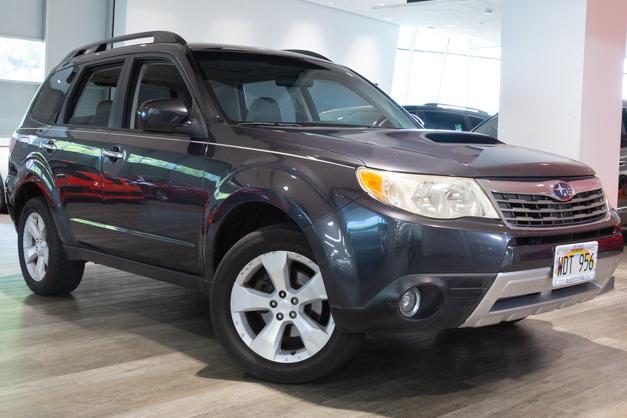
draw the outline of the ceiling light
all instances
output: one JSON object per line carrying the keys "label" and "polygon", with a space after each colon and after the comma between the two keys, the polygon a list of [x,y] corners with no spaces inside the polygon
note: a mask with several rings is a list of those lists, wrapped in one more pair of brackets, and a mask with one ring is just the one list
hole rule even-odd
{"label": "ceiling light", "polygon": [[326,3],[330,6],[336,6],[336,4],[337,3],[333,2],[330,1]]}
{"label": "ceiling light", "polygon": [[387,5],[384,3],[377,3],[378,8],[379,7],[383,7]]}
{"label": "ceiling light", "polygon": [[387,21],[391,21],[394,19],[390,17],[388,17],[383,18]]}
{"label": "ceiling light", "polygon": [[447,24],[446,27],[450,28],[454,28],[457,26],[454,24]]}

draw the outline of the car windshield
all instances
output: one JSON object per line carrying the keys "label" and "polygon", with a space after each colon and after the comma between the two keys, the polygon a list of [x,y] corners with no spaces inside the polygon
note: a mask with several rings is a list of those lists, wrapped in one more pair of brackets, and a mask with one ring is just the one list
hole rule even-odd
{"label": "car windshield", "polygon": [[234,123],[307,126],[335,126],[403,129],[416,129],[418,125],[398,105],[357,74],[345,68],[331,64],[290,57],[234,52],[195,51],[194,54],[202,69],[205,77],[227,119]]}

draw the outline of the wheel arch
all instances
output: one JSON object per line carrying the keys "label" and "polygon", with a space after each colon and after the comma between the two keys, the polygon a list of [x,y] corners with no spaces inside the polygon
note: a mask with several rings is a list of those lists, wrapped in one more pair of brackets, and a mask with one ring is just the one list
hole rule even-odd
{"label": "wheel arch", "polygon": [[203,290],[210,294],[214,274],[224,256],[232,246],[249,233],[264,227],[275,225],[290,225],[303,234],[316,258],[324,257],[325,255],[320,243],[313,229],[311,220],[300,207],[295,204],[286,206],[276,204],[276,200],[261,197],[258,190],[254,193],[242,191],[236,195],[232,195],[229,200],[222,203],[207,225],[205,245],[203,250],[205,254],[205,272]]}
{"label": "wheel arch", "polygon": [[17,173],[17,182],[11,197],[12,212],[17,226],[24,207],[29,200],[35,197],[43,197],[46,201],[51,212],[54,223],[61,239],[64,244],[73,243],[72,235],[70,231],[69,222],[63,212],[60,196],[54,180],[53,174],[44,158],[36,153],[32,153],[23,163]]}

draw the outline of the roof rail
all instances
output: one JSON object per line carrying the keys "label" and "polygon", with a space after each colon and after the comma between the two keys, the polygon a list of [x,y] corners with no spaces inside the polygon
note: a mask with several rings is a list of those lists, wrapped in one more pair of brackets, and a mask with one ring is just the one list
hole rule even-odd
{"label": "roof rail", "polygon": [[175,33],[166,31],[150,31],[146,32],[143,32],[119,36],[92,43],[79,47],[71,52],[62,60],[61,64],[63,64],[78,56],[105,51],[108,45],[116,43],[145,38],[153,38],[153,43],[176,43],[185,45],[186,41],[179,35]]}
{"label": "roof rail", "polygon": [[312,57],[330,62],[332,62],[330,59],[318,53],[312,51],[296,49],[285,49],[284,51],[298,54],[307,56]]}
{"label": "roof rail", "polygon": [[433,102],[431,103],[427,103],[423,106],[438,107],[466,110],[477,112],[484,114],[488,113],[484,111],[476,108],[469,107],[456,105],[452,105],[441,103],[437,103]]}

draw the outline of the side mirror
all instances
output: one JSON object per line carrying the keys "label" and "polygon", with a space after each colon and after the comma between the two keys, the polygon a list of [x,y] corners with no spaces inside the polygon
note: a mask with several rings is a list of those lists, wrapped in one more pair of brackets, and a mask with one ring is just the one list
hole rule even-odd
{"label": "side mirror", "polygon": [[147,132],[173,133],[175,129],[181,127],[187,121],[189,112],[185,103],[180,99],[160,99],[156,100],[149,100],[141,104],[137,111],[136,120],[136,127]]}

